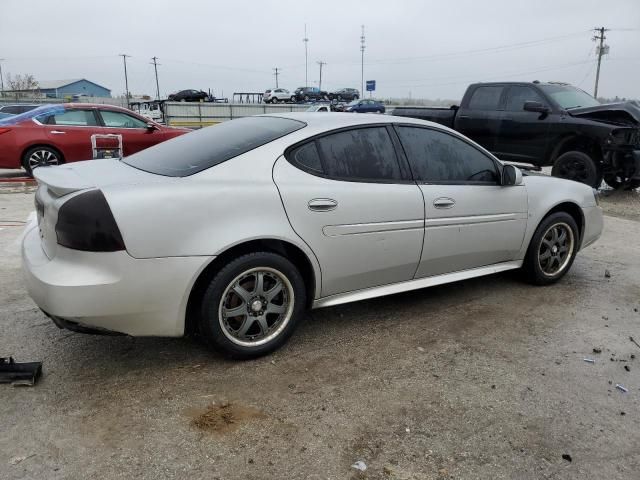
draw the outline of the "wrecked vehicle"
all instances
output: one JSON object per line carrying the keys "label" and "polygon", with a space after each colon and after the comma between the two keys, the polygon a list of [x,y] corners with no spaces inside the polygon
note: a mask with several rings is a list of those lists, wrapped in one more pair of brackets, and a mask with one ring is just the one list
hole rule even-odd
{"label": "wrecked vehicle", "polygon": [[391,114],[438,122],[452,128],[477,142],[502,160],[532,164],[539,167],[552,165],[552,175],[581,182],[596,188],[604,181],[613,188],[640,188],[640,106],[635,102],[603,104],[585,92],[569,84],[552,82],[535,82],[512,82],[480,83],[469,86],[460,105],[447,108],[409,107],[396,107]]}

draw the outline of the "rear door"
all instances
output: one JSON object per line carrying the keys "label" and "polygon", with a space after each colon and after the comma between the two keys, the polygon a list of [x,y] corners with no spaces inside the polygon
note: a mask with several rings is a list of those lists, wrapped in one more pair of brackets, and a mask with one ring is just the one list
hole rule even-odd
{"label": "rear door", "polygon": [[389,130],[384,126],[368,126],[331,133],[305,143],[291,150],[277,161],[274,168],[274,179],[278,187],[289,219],[294,230],[312,249],[319,261],[322,272],[321,296],[325,296],[412,279],[418,263],[423,242],[424,205],[420,188],[410,179],[406,164],[400,164]]}
{"label": "rear door", "polygon": [[67,162],[93,159],[92,142],[91,137],[95,134],[99,134],[104,131],[100,126],[94,109],[88,108],[86,109],[74,108],[72,109],[66,109],[58,113],[38,117],[37,120],[42,123],[48,143],[54,146],[61,151],[66,162]]}
{"label": "rear door", "polygon": [[487,85],[476,87],[472,94],[467,105],[463,105],[458,111],[455,118],[455,129],[464,135],[470,138],[491,152],[495,152],[497,138],[500,134],[500,130],[502,118],[503,102],[503,95],[506,88],[502,85]]}
{"label": "rear door", "polygon": [[103,109],[99,109],[98,112],[104,126],[104,132],[108,134],[114,134],[121,135],[123,144],[124,156],[127,156],[161,142],[163,135],[160,130],[151,129],[147,128],[147,121],[131,114],[113,110]]}
{"label": "rear door", "polygon": [[501,186],[499,179],[500,171],[495,161],[477,147],[458,136],[439,130],[407,125],[396,128],[413,173],[423,194],[425,203],[425,238],[420,264],[415,277],[423,277],[459,271],[513,260],[522,246],[527,220],[527,194],[524,184],[516,186]]}
{"label": "rear door", "polygon": [[549,137],[550,115],[546,113],[524,111],[524,102],[533,101],[546,104],[545,100],[534,88],[524,85],[513,85],[508,88],[499,134],[496,138],[496,143],[494,149],[497,156],[502,159],[527,163],[541,164],[544,159]]}

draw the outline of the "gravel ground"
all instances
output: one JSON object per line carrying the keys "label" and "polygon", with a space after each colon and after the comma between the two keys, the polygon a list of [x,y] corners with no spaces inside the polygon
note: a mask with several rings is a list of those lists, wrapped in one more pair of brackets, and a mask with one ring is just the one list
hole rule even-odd
{"label": "gravel ground", "polygon": [[[580,253],[571,272],[555,287],[531,287],[509,273],[311,312],[287,347],[266,358],[247,362],[227,361],[193,340],[87,336],[57,329],[26,296],[20,273],[19,250],[20,227],[7,226],[25,219],[33,204],[32,189],[14,185],[0,190],[0,356],[13,355],[20,361],[43,360],[44,376],[33,389],[0,385],[0,479],[160,479],[357,479],[529,479],[640,478],[640,348],[629,340],[630,335],[640,341],[640,229],[636,192],[605,198],[607,212],[623,218],[607,217],[602,240]],[[350,465],[362,460],[368,468],[361,473]],[[628,388],[628,394],[615,389],[618,383]]]}

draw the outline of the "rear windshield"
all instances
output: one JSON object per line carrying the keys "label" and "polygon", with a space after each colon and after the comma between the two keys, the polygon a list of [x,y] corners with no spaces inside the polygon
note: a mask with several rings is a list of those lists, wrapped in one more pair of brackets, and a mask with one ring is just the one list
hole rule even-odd
{"label": "rear windshield", "polygon": [[303,122],[279,117],[258,116],[242,118],[225,122],[183,135],[125,158],[123,162],[135,168],[155,174],[177,177],[182,177],[194,174],[226,161],[300,129],[307,125]]}
{"label": "rear windshield", "polygon": [[7,125],[16,124],[29,119],[37,117],[41,115],[56,113],[63,113],[65,110],[64,106],[60,105],[56,105],[46,104],[47,105],[40,106],[29,111],[0,120],[0,125]]}

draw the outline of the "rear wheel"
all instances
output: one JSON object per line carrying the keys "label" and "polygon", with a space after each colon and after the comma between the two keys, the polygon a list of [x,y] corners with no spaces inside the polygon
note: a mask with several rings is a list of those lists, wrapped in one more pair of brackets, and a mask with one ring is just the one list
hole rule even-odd
{"label": "rear wheel", "polygon": [[602,173],[600,165],[595,162],[588,154],[578,151],[570,151],[561,155],[554,163],[552,170],[552,175],[558,177],[572,180],[587,184],[594,188],[598,188],[602,182]]}
{"label": "rear wheel", "polygon": [[543,219],[533,235],[524,261],[523,268],[528,280],[532,283],[538,285],[545,285],[554,283],[563,277],[571,267],[578,249],[579,235],[577,224],[571,215],[565,212],[556,212]]}
{"label": "rear wheel", "polygon": [[257,252],[242,256],[230,262],[216,274],[203,296],[200,319],[200,332],[213,347],[234,358],[252,358],[267,354],[282,346],[292,334],[304,311],[306,296],[303,278],[295,266],[286,258],[270,252]]}
{"label": "rear wheel", "polygon": [[22,164],[28,175],[32,176],[33,169],[34,169],[40,166],[51,166],[63,163],[63,159],[61,153],[57,150],[51,147],[45,146],[38,146],[30,149],[23,155]]}
{"label": "rear wheel", "polygon": [[290,99],[291,102],[294,103],[296,102],[296,97],[294,96],[293,95]]}

